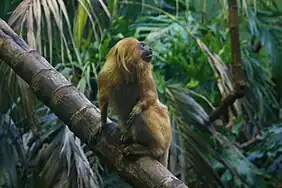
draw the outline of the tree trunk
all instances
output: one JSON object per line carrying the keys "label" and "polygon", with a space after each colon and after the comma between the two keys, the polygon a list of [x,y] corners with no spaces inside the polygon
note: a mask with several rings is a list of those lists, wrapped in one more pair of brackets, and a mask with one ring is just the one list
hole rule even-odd
{"label": "tree trunk", "polygon": [[159,187],[163,188],[174,187],[183,188],[187,187],[184,183],[179,180],[158,162],[148,157],[143,157],[137,160],[128,160],[126,157],[119,161],[122,156],[118,145],[114,144],[119,136],[119,132],[116,124],[109,122],[106,127],[101,128],[100,123],[100,112],[84,95],[58,72],[35,50],[30,49],[26,42],[21,38],[0,18],[0,59],[4,60],[20,77],[28,83],[38,99],[50,108],[69,128],[74,134],[84,142],[97,154],[107,161],[109,165],[113,165],[117,170],[120,176],[133,186],[143,188]]}

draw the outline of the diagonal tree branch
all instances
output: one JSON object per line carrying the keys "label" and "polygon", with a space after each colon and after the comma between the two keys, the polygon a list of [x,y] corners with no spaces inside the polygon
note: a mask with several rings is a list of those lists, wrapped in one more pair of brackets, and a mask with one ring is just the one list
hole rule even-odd
{"label": "diagonal tree branch", "polygon": [[119,175],[125,179],[129,183],[135,187],[150,188],[170,188],[177,187],[186,188],[187,186],[179,180],[158,162],[148,157],[143,157],[137,160],[130,160],[123,158],[120,162],[121,154],[118,145],[114,144],[119,136],[119,131],[116,124],[109,121],[107,126],[101,129],[100,122],[100,112],[87,98],[48,63],[46,59],[41,56],[37,51],[31,49],[24,40],[19,37],[1,18],[0,20],[0,59],[4,60],[20,77],[28,83],[38,99],[50,108],[70,129],[75,135],[87,144],[97,154],[107,161],[109,165],[113,165],[118,171]]}

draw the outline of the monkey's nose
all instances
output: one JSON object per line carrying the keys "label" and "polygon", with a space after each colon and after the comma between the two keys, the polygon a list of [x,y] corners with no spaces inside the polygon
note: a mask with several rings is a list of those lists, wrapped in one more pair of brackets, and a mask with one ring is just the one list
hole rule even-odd
{"label": "monkey's nose", "polygon": [[148,55],[152,55],[153,53],[152,48],[148,46],[147,47],[145,51],[146,54]]}
{"label": "monkey's nose", "polygon": [[152,58],[153,52],[151,48],[147,46],[146,49],[145,48],[141,56],[144,61],[149,62],[150,62]]}

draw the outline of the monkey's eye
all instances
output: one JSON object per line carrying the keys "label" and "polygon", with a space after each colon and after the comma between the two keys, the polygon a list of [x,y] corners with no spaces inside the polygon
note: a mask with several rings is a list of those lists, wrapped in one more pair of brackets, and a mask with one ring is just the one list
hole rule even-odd
{"label": "monkey's eye", "polygon": [[140,42],[139,44],[141,48],[144,48],[145,46],[144,42]]}

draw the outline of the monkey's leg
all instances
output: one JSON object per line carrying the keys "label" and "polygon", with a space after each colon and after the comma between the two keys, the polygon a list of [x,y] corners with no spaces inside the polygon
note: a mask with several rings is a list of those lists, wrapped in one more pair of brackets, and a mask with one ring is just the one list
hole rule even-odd
{"label": "monkey's leg", "polygon": [[113,84],[111,80],[108,79],[108,75],[109,76],[107,72],[103,71],[103,68],[102,70],[99,74],[97,82],[98,82],[98,101],[101,114],[101,120],[102,126],[105,126],[107,122],[107,113],[109,102],[109,95],[111,92]]}
{"label": "monkey's leg", "polygon": [[154,150],[154,151],[147,147],[143,146],[139,144],[133,144],[129,146],[128,145],[125,149],[124,147],[123,154],[125,156],[131,155],[142,156],[149,156],[156,160],[158,160],[166,169],[168,165],[168,159],[169,149],[167,149],[163,154],[162,150]]}
{"label": "monkey's leg", "polygon": [[155,149],[154,150],[152,149],[137,143],[132,144],[127,146],[123,149],[123,153],[125,156],[130,155],[135,155],[146,156],[150,156],[156,159],[158,159],[163,153],[163,151]]}
{"label": "monkey's leg", "polygon": [[105,96],[103,96],[99,98],[99,106],[101,114],[101,120],[102,126],[105,126],[107,122],[107,118],[108,102],[108,98]]}

